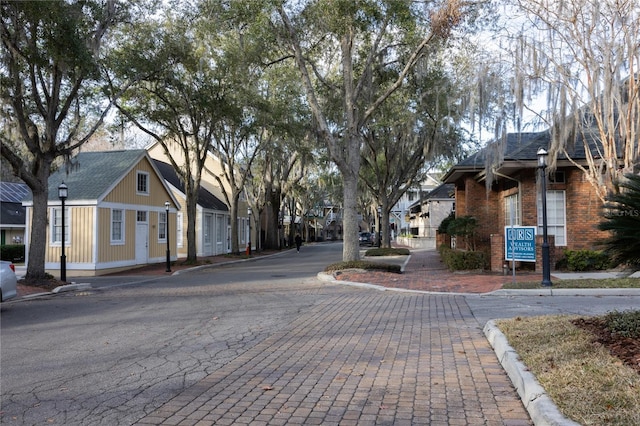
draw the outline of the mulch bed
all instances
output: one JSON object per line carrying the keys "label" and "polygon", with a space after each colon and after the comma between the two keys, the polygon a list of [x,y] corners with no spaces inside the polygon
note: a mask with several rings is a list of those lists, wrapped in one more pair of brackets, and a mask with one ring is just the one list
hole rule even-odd
{"label": "mulch bed", "polygon": [[594,343],[603,345],[608,349],[612,356],[616,357],[640,374],[640,339],[625,337],[615,333],[610,332],[602,320],[597,318],[589,318],[587,319],[581,318],[572,322],[577,326],[591,333],[594,337]]}

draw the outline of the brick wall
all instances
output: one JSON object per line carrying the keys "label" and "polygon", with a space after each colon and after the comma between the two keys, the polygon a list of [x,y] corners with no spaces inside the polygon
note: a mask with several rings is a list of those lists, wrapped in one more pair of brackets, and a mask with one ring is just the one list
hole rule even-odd
{"label": "brick wall", "polygon": [[[477,250],[491,250],[491,271],[500,272],[504,263],[504,227],[505,223],[504,198],[517,192],[519,193],[522,225],[529,226],[537,226],[538,221],[537,202],[539,174],[538,169],[525,169],[513,177],[520,182],[519,188],[513,181],[507,183],[506,179],[499,179],[493,186],[491,191],[487,193],[484,182],[478,182],[470,176],[456,183],[456,216],[475,216],[478,220],[479,226],[477,231],[476,246]],[[563,249],[598,249],[597,242],[606,237],[606,233],[598,230],[597,227],[601,220],[601,203],[583,173],[574,168],[561,169],[565,174],[565,183],[548,183],[547,189],[565,191],[567,245],[555,248],[552,242],[554,238],[550,235],[552,269],[563,254]],[[459,243],[458,247],[463,248],[464,244]],[[542,266],[536,265],[537,270]]]}
{"label": "brick wall", "polygon": [[565,170],[566,180],[566,184],[550,184],[548,189],[560,189],[565,190],[566,200],[567,242],[567,249],[575,250],[582,249],[598,249],[596,242],[606,237],[607,233],[596,229],[602,219],[600,215],[602,203],[596,195],[592,185],[586,179],[583,173],[575,169]]}

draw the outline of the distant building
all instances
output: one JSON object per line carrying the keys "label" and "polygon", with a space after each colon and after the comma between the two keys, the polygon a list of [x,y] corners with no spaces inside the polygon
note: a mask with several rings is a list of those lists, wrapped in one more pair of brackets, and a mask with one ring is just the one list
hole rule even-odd
{"label": "distant building", "polygon": [[408,214],[411,206],[416,204],[425,198],[427,194],[437,187],[441,183],[434,174],[429,174],[426,179],[414,188],[410,188],[400,199],[392,209],[390,213],[390,228],[394,237],[403,234],[412,234],[411,225]]}
{"label": "distant building", "polygon": [[409,215],[410,230],[412,235],[418,237],[435,238],[437,230],[443,220],[451,214],[455,209],[455,188],[453,184],[441,184],[430,192],[423,198],[417,201],[410,206],[408,211]]}

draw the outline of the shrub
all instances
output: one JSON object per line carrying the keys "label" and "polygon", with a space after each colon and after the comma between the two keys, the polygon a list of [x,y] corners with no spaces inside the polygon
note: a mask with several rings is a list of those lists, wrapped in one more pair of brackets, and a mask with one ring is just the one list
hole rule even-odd
{"label": "shrub", "polygon": [[15,262],[23,262],[25,258],[25,244],[14,244],[12,245],[2,245],[0,248],[0,259]]}
{"label": "shrub", "polygon": [[409,255],[410,253],[409,249],[405,248],[374,248],[366,251],[365,254],[367,256],[386,256],[405,255]]}
{"label": "shrub", "polygon": [[371,262],[363,261],[359,260],[359,261],[340,262],[328,265],[325,269],[325,272],[331,272],[348,269],[356,269],[373,270],[387,272],[401,273],[401,265],[380,263],[376,262]]}
{"label": "shrub", "polygon": [[472,251],[475,250],[475,232],[479,225],[476,218],[471,216],[460,216],[449,221],[445,232],[453,237],[458,236],[463,238],[466,244],[466,248]]}
{"label": "shrub", "polygon": [[441,248],[440,251],[443,262],[451,271],[462,270],[488,269],[489,265],[489,258],[486,253],[478,251],[466,251]]}
{"label": "shrub", "polygon": [[452,211],[447,217],[442,220],[437,230],[439,233],[443,234],[447,234],[449,225],[454,219],[455,221],[455,212]]}
{"label": "shrub", "polygon": [[620,335],[624,337],[636,339],[640,338],[640,311],[636,310],[637,311],[611,312],[604,316],[604,319],[607,329],[612,333]]}
{"label": "shrub", "polygon": [[566,250],[564,254],[566,259],[566,267],[568,270],[575,271],[604,270],[610,266],[610,259],[606,254],[600,251],[588,250]]}

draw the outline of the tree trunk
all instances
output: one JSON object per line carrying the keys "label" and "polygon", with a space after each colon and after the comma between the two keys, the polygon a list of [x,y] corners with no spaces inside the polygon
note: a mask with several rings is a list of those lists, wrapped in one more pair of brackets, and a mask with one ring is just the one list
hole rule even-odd
{"label": "tree trunk", "polygon": [[358,184],[357,173],[343,173],[343,193],[344,197],[343,220],[343,261],[352,261],[359,260],[358,222],[357,217],[357,188]]}
{"label": "tree trunk", "polygon": [[238,218],[238,209],[239,193],[233,191],[231,204],[230,208],[231,230],[231,249],[232,253],[236,254],[240,253],[239,237]]}
{"label": "tree trunk", "polygon": [[197,207],[197,192],[194,187],[188,190],[189,194],[186,201],[186,207],[188,223],[187,224],[187,255],[186,262],[191,263],[196,263],[197,261],[196,227]]}
{"label": "tree trunk", "polygon": [[31,225],[26,277],[27,280],[39,280],[45,278],[45,257],[47,241],[47,233],[49,232],[48,221],[48,181],[50,173],[50,163],[43,164],[37,177],[41,185],[37,188],[31,188],[33,197],[33,201]]}
{"label": "tree trunk", "polygon": [[279,237],[280,233],[278,232],[280,223],[279,224],[280,194],[278,191],[269,191],[267,194],[267,200],[265,208],[266,216],[265,243],[264,247],[268,249],[278,249],[279,245]]}

